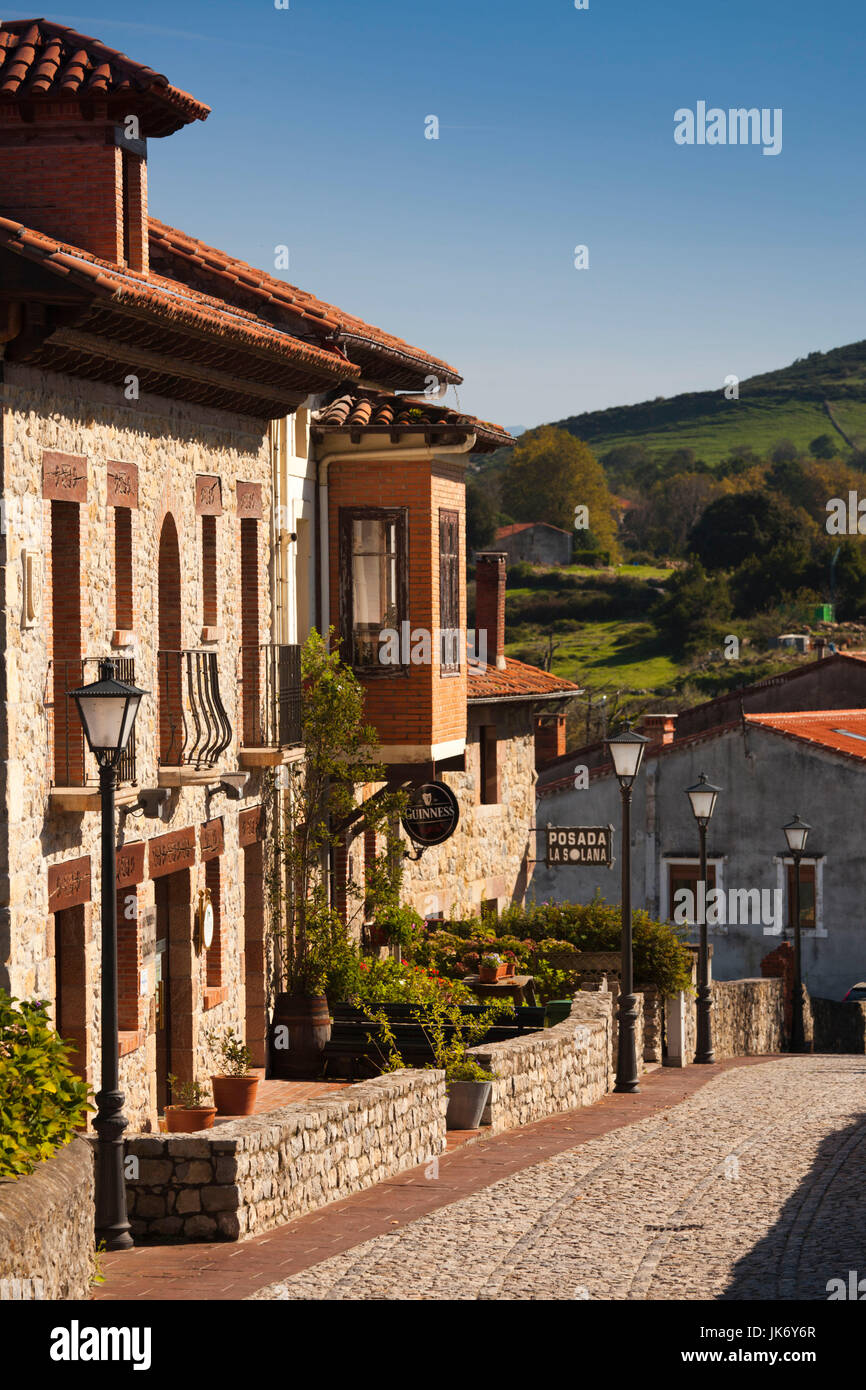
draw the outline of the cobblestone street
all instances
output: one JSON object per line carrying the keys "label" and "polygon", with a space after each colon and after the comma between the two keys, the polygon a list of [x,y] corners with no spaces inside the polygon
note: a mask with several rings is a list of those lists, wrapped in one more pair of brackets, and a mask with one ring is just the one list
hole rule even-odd
{"label": "cobblestone street", "polygon": [[866,1211],[862,1202],[863,1147],[866,1142],[866,1062],[861,1056],[784,1057],[725,1070],[676,1105],[520,1169],[482,1189],[257,1291],[252,1297],[262,1299],[436,1299],[826,1300],[828,1280],[866,1272]]}

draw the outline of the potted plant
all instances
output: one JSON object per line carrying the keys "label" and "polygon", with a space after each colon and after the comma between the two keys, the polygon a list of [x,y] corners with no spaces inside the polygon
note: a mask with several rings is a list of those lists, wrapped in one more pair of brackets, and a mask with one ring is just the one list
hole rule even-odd
{"label": "potted plant", "polygon": [[207,1090],[204,1085],[196,1081],[180,1081],[177,1076],[169,1073],[168,1080],[174,1103],[166,1106],[164,1111],[166,1130],[171,1133],[191,1133],[213,1127],[217,1107],[206,1105]]}
{"label": "potted plant", "polygon": [[509,950],[504,953],[505,969],[505,978],[511,978],[515,975],[517,962],[517,958],[514,952]]}
{"label": "potted plant", "polygon": [[448,1096],[448,1104],[446,1112],[446,1130],[472,1130],[480,1127],[482,1115],[490,1097],[494,1077],[470,1057],[453,1063],[446,1068],[446,1084]]}
{"label": "potted plant", "polygon": [[481,956],[479,979],[481,983],[494,983],[505,975],[506,966],[500,955],[496,953],[489,953]]}
{"label": "potted plant", "polygon": [[253,1114],[260,1077],[251,1071],[252,1054],[235,1030],[229,1026],[222,1035],[214,1029],[205,1031],[205,1039],[223,1070],[220,1074],[210,1076],[214,1101],[218,1115],[242,1116]]}

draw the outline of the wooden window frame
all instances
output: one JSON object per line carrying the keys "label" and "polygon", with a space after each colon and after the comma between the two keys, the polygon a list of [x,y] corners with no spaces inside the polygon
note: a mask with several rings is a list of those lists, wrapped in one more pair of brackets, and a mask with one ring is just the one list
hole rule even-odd
{"label": "wooden window frame", "polygon": [[[440,647],[440,678],[452,678],[461,674],[460,629],[460,513],[454,509],[439,508],[439,567],[440,607],[439,611]],[[457,633],[456,661],[446,660],[445,632]],[[446,550],[446,530],[449,526],[453,528],[455,546],[453,550]]]}
{"label": "wooden window frame", "polygon": [[381,521],[394,523],[396,530],[396,594],[397,616],[396,631],[402,640],[402,623],[409,619],[409,580],[408,569],[409,527],[408,508],[404,507],[339,507],[339,619],[341,655],[346,664],[364,678],[389,679],[409,676],[409,664],[393,663],[371,666],[359,665],[354,662],[353,620],[354,602],[352,570],[352,530],[354,521]]}
{"label": "wooden window frame", "polygon": [[[801,900],[800,905],[801,930],[815,931],[817,924],[817,864],[813,861],[800,863]],[[783,862],[786,870],[784,888],[785,892],[784,913],[785,931],[794,932],[793,911],[793,883],[795,867],[794,860],[786,858]],[[812,894],[811,915],[806,909],[803,899],[803,890],[811,884]]]}

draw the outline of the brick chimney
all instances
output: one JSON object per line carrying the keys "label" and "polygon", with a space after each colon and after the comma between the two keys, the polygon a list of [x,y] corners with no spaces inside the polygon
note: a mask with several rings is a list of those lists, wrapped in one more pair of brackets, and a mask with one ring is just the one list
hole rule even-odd
{"label": "brick chimney", "polygon": [[566,751],[566,713],[556,713],[558,714],[538,716],[535,723],[535,764],[537,768],[550,761],[564,755]]}
{"label": "brick chimney", "polygon": [[44,19],[0,23],[0,214],[48,236],[80,248],[109,263],[148,274],[147,137],[168,135],[194,120],[205,119],[210,109],[170,84],[164,76],[89,37]]}
{"label": "brick chimney", "polygon": [[666,745],[674,742],[677,714],[644,714],[639,726],[639,732],[650,740],[650,747]]}
{"label": "brick chimney", "polygon": [[[476,654],[479,660],[484,659],[488,665],[503,669],[505,665],[504,647],[505,643],[505,626],[506,552],[477,552],[476,559]],[[483,644],[486,639],[486,651]]]}
{"label": "brick chimney", "polygon": [[108,122],[88,121],[78,114],[56,111],[50,106],[41,109],[31,122],[4,120],[0,124],[0,213],[28,227],[83,249],[109,263],[148,273],[146,141],[125,139],[124,129]]}

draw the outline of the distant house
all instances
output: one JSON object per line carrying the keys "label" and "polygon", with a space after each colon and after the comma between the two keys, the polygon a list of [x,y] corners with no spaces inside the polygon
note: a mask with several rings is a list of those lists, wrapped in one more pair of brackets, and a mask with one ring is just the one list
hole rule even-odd
{"label": "distant house", "polygon": [[496,546],[498,550],[505,552],[511,562],[523,561],[542,565],[568,565],[572,556],[572,533],[546,523],[514,523],[500,528],[496,532]]}

